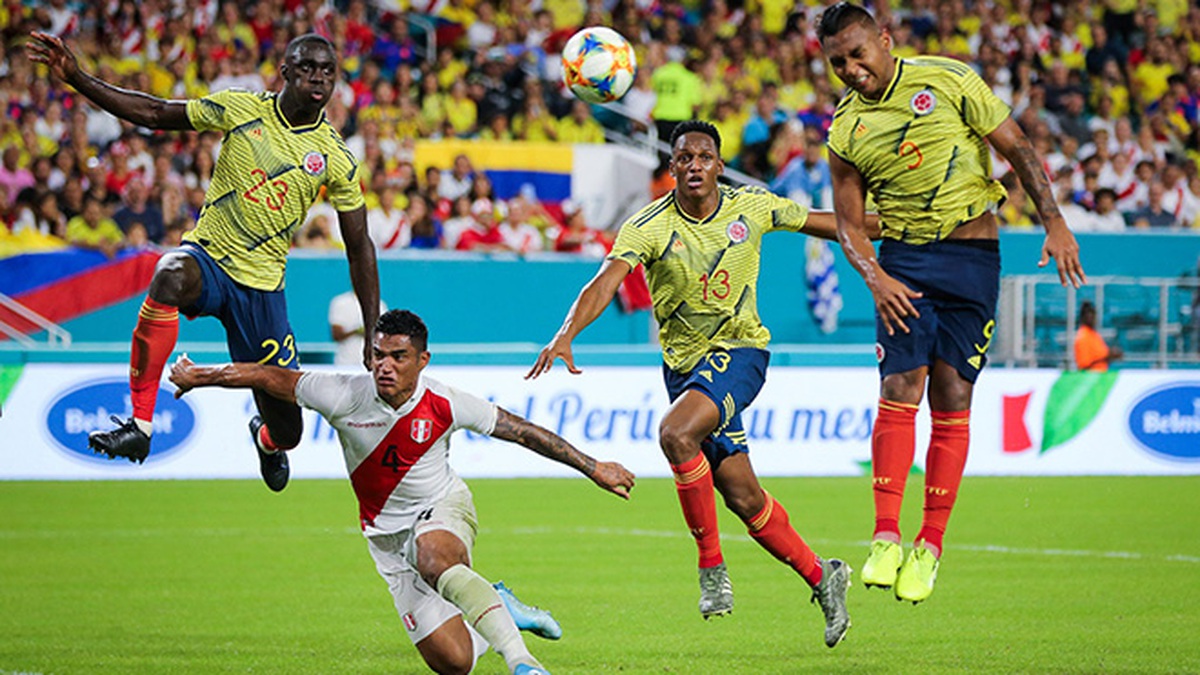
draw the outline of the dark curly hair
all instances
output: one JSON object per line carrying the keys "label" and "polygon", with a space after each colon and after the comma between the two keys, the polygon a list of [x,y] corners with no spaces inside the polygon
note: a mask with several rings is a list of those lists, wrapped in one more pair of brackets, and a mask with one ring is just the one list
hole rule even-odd
{"label": "dark curly hair", "polygon": [[411,311],[394,309],[386,312],[379,317],[375,325],[375,332],[387,335],[406,335],[415,349],[422,352],[427,350],[428,338],[428,328],[421,318]]}
{"label": "dark curly hair", "polygon": [[672,150],[674,150],[677,140],[687,133],[702,133],[711,137],[715,144],[718,155],[721,149],[721,141],[719,132],[714,125],[704,121],[695,119],[682,122],[675,127],[671,135],[670,142]]}

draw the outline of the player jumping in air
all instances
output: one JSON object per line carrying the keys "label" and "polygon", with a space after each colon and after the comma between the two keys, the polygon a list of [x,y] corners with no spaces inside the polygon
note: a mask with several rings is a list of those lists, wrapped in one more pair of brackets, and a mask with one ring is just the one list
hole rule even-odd
{"label": "player jumping in air", "polygon": [[[365,325],[373,325],[378,314],[379,294],[374,248],[367,233],[364,201],[358,175],[358,164],[323,111],[336,83],[338,64],[334,44],[317,34],[302,35],[289,42],[279,72],[285,84],[279,93],[255,93],[228,89],[196,100],[170,101],[112,86],[81,69],[72,53],[57,36],[34,32],[29,45],[31,60],[48,65],[51,73],[107,111],[134,124],[154,129],[218,131],[225,135],[196,228],[184,235],[184,245],[165,254],[158,262],[133,335],[130,365],[132,417],[111,431],[92,432],[88,443],[97,452],[142,463],[150,452],[153,415],[162,371],[177,341],[179,311],[190,317],[215,316],[224,324],[231,359],[298,368],[297,347],[287,316],[283,289],[286,260],[292,236],[323,187],[326,199],[337,209],[352,280]],[[298,445],[303,429],[299,407],[254,391],[258,414],[249,422],[264,480],[272,490],[280,491],[287,485],[289,470],[285,451]],[[369,345],[364,347],[364,365],[370,360]]]}
{"label": "player jumping in air", "polygon": [[[833,71],[851,89],[836,110],[828,141],[837,225],[842,248],[873,294],[877,312],[877,354],[882,381],[872,443],[875,531],[868,558],[862,569],[863,584],[894,588],[896,598],[916,603],[930,597],[937,573],[945,529],[958,492],[968,452],[971,396],[994,333],[1000,269],[997,221],[993,213],[1006,196],[1004,188],[991,177],[989,143],[1007,159],[1036,206],[1047,233],[1039,265],[1055,259],[1062,284],[1086,283],[1077,243],[1060,214],[1038,156],[1005,105],[967,64],[941,57],[893,58],[891,37],[863,8],[843,2],[826,9],[820,20],[817,33]],[[915,454],[915,415],[927,388],[933,427],[926,462],[924,520],[910,554],[904,559],[898,521],[905,485]],[[877,260],[863,211],[868,191],[878,207],[883,239]]]}
{"label": "player jumping in air", "polygon": [[676,181],[675,190],[645,207],[621,226],[614,248],[595,276],[581,291],[555,338],[542,350],[526,378],[537,378],[561,358],[570,372],[576,373],[571,341],[607,307],[622,280],[640,264],[646,266],[663,355],[663,375],[672,404],[659,426],[660,447],[671,465],[684,518],[699,548],[700,612],[706,618],[731,612],[733,605],[732,587],[720,546],[714,488],[722,494],[726,505],[747,525],[752,539],[803,577],[826,616],[825,641],[830,648],[838,644],[851,624],[845,603],[851,569],[841,560],[818,558],[791,525],[785,508],[761,487],[750,463],[741,413],[753,401],[764,383],[770,334],[758,317],[755,300],[763,234],[774,231],[800,231],[829,239],[837,237],[833,213],[811,212],[797,203],[755,187],[729,188],[717,184],[724,165],[720,158],[720,133],[709,123],[692,120],[678,125],[672,135],[670,169]]}
{"label": "player jumping in air", "polygon": [[169,379],[179,387],[177,397],[198,386],[251,388],[319,412],[337,431],[350,479],[359,503],[360,523],[379,572],[388,583],[410,638],[428,665],[438,673],[468,673],[489,643],[517,675],[546,673],[528,651],[517,629],[530,629],[545,637],[557,638],[562,632],[546,612],[524,606],[501,584],[493,586],[471,568],[471,554],[477,530],[477,519],[470,491],[448,464],[450,436],[459,428],[513,442],[580,471],[600,487],[628,500],[635,477],[619,463],[596,461],[557,435],[488,402],[422,375],[429,360],[427,328],[420,318],[408,311],[392,310],[382,315],[374,327],[372,374],[315,373],[247,363],[200,367],[182,357],[173,367]]}

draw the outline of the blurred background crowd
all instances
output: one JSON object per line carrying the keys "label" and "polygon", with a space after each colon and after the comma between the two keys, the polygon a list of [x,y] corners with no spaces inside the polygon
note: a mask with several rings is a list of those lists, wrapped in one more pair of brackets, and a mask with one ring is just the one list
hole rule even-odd
{"label": "blurred background crowd", "polygon": [[[22,49],[30,30],[64,35],[85,68],[111,83],[167,98],[196,97],[229,87],[276,90],[282,50],[293,36],[314,31],[331,39],[341,53],[343,77],[326,113],[362,164],[372,237],[381,251],[407,248],[528,252],[551,250],[602,256],[613,233],[588,222],[571,199],[550,213],[531,191],[498,201],[483,168],[460,155],[451,166],[414,169],[415,142],[451,138],[504,142],[601,143],[621,138],[666,137],[677,122],[696,116],[713,122],[721,130],[726,165],[808,205],[830,208],[830,182],[824,140],[842,87],[827,70],[814,29],[823,4],[792,0],[462,0],[92,0],[4,0],[0,15],[0,249],[31,250],[63,241],[112,254],[123,248],[172,247],[196,221],[221,140],[215,133],[155,133],[120,122],[37,70]],[[1006,102],[1041,154],[1065,217],[1076,232],[1195,227],[1200,207],[1200,7],[1185,0],[1122,0],[1055,2],[1028,0],[916,0],[904,3],[868,3],[895,38],[894,55],[941,54],[969,62]],[[596,107],[574,99],[561,88],[559,52],[569,36],[583,25],[611,25],[634,43],[640,68],[633,88],[618,106]],[[1038,216],[1003,160],[996,157],[995,172],[1011,193],[1000,215],[1007,228],[1033,228]],[[336,212],[319,204],[294,237],[296,248],[339,247]],[[650,190],[656,196],[673,187],[661,167]]]}

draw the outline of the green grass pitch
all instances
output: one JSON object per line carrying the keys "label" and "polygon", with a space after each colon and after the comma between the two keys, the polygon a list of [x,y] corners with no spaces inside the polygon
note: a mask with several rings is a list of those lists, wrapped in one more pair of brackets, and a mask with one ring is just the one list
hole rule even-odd
{"label": "green grass pitch", "polygon": [[[1200,673],[1200,476],[1169,478],[966,478],[953,519],[936,591],[930,600],[916,607],[854,581],[849,600],[854,624],[845,641],[833,651],[822,645],[822,618],[802,581],[750,541],[740,523],[724,510],[720,519],[737,603],[733,615],[706,622],[699,618],[694,551],[669,480],[643,480],[629,504],[594,488],[585,480],[470,480],[482,524],[474,565],[489,580],[504,580],[527,602],[552,609],[566,633],[557,643],[526,636],[532,650],[553,673],[885,673],[991,672],[1000,673]],[[254,481],[0,482],[0,673],[425,673],[358,534],[353,494],[346,481],[298,481],[278,496]],[[861,567],[871,527],[871,495],[867,478],[771,478],[762,482],[788,509],[794,524],[819,553]],[[920,490],[910,489],[902,523],[908,536],[918,529]],[[475,672],[503,673],[503,661],[488,653]]]}

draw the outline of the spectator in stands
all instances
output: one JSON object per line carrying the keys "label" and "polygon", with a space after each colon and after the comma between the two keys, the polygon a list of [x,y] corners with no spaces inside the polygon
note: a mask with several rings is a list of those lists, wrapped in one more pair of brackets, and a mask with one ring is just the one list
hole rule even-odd
{"label": "spectator in stands", "polygon": [[1133,227],[1141,229],[1150,228],[1163,228],[1175,226],[1175,215],[1163,208],[1163,201],[1164,189],[1162,183],[1154,179],[1148,186],[1147,201],[1146,205],[1125,215],[1126,222]]}
{"label": "spectator in stands", "polygon": [[811,208],[828,210],[832,208],[832,181],[828,162],[822,155],[824,148],[819,129],[806,129],[804,154],[791,159],[769,186],[772,191]]}
{"label": "spectator in stands", "polygon": [[1126,227],[1124,218],[1116,209],[1116,192],[1110,188],[1100,188],[1095,195],[1095,209],[1092,215],[1092,224],[1095,232],[1103,232],[1116,233],[1125,231]]}
{"label": "spectator in stands", "polygon": [[144,181],[140,176],[135,175],[126,182],[122,196],[123,200],[120,208],[114,213],[113,218],[127,237],[131,226],[134,222],[141,223],[149,240],[154,243],[161,243],[165,230],[162,213],[159,207],[148,201],[148,190]]}
{"label": "spectator in stands", "polygon": [[425,197],[416,191],[410,194],[406,215],[409,225],[410,237],[408,247],[419,249],[436,249],[442,247],[442,226],[440,221],[435,218]]}
{"label": "spectator in stands", "polygon": [[[456,250],[479,252],[500,252],[513,250],[507,245],[500,229],[498,220],[502,220],[508,215],[502,203],[495,203],[488,199],[479,199],[472,203],[471,212],[474,217],[474,223],[460,235],[456,244]],[[499,219],[496,212],[500,212]]]}
{"label": "spectator in stands", "polygon": [[394,185],[386,181],[378,193],[378,204],[367,211],[367,220],[369,236],[378,250],[400,249],[408,245],[411,234],[402,204],[402,199]]}
{"label": "spectator in stands", "polygon": [[589,104],[581,100],[575,100],[572,105],[570,115],[560,120],[557,125],[557,140],[562,143],[582,143],[601,144],[605,142],[604,131],[598,122],[593,118]]}
{"label": "spectator in stands", "polygon": [[34,186],[34,178],[32,172],[27,168],[19,164],[21,149],[15,145],[8,145],[0,156],[0,183],[6,187],[8,198],[4,205],[9,206],[15,203],[16,197],[22,189]]}
{"label": "spectator in stands", "polygon": [[[364,346],[364,330],[362,317],[358,302],[353,289],[334,296],[330,302],[328,309],[328,320],[331,338],[336,344],[333,359],[335,365],[351,367],[357,370],[361,365]],[[381,298],[379,311],[381,315],[388,310],[386,304]]]}
{"label": "spectator in stands", "polygon": [[453,250],[457,248],[458,242],[463,232],[475,226],[476,222],[472,212],[472,201],[469,196],[464,195],[454,200],[451,216],[443,221],[442,247]]}
{"label": "spectator in stands", "polygon": [[545,98],[540,80],[529,79],[524,86],[524,97],[520,109],[514,117],[512,124],[514,136],[520,140],[538,142],[557,141],[557,120],[551,113]]}
{"label": "spectator in stands", "polygon": [[651,76],[651,82],[657,98],[653,116],[660,140],[671,138],[671,133],[680,122],[694,118],[701,101],[701,88],[699,78],[683,61],[683,54],[677,51],[669,51],[667,63],[655,69]]}
{"label": "spectator in stands", "polygon": [[612,239],[606,232],[589,227],[581,204],[574,200],[564,200],[561,206],[565,224],[556,239],[554,249],[559,252],[568,253],[575,253],[585,257],[598,259],[603,258],[612,247]]}
{"label": "spectator in stands", "polygon": [[1123,350],[1118,346],[1109,346],[1097,330],[1097,313],[1094,304],[1088,300],[1081,304],[1078,316],[1079,327],[1074,338],[1074,356],[1076,368],[1081,371],[1104,372],[1109,369],[1110,363],[1123,358]]}
{"label": "spectator in stands", "polygon": [[82,213],[70,219],[66,228],[66,238],[71,245],[81,248],[99,251],[112,258],[121,247],[124,240],[121,230],[113,220],[105,215],[104,206],[99,199],[90,196],[85,199]]}
{"label": "spectator in stands", "polygon": [[530,222],[532,216],[530,204],[520,194],[508,201],[507,216],[497,225],[508,248],[523,255],[532,252],[542,251],[545,247],[541,230]]}
{"label": "spectator in stands", "polygon": [[476,174],[470,159],[466,154],[460,154],[455,158],[451,169],[442,171],[437,187],[438,196],[445,199],[453,200],[462,195],[468,194],[476,178]]}
{"label": "spectator in stands", "polygon": [[[58,199],[52,191],[44,191],[35,195],[33,203],[34,227],[39,233],[65,239],[67,220],[60,211],[58,207]],[[13,233],[19,233],[14,228]]]}

